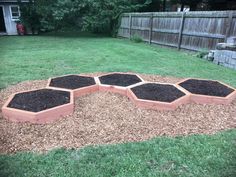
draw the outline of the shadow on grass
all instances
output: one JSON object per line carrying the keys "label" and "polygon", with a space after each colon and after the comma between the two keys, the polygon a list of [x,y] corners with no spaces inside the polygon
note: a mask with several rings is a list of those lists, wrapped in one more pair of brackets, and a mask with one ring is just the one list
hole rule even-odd
{"label": "shadow on grass", "polygon": [[69,31],[63,32],[65,31],[61,32],[60,31],[58,32],[49,32],[40,34],[40,36],[55,37],[70,38],[106,38],[111,37],[110,35],[106,34],[97,34],[86,32]]}

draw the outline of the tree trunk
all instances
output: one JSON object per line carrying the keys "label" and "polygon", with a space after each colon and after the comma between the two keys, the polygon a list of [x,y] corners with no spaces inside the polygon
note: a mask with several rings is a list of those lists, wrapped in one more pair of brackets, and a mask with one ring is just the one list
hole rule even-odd
{"label": "tree trunk", "polygon": [[183,2],[181,5],[181,11],[185,10],[184,9],[185,4]]}
{"label": "tree trunk", "polygon": [[194,3],[190,4],[190,10],[192,11],[196,11],[198,3]]}
{"label": "tree trunk", "polygon": [[114,26],[115,23],[114,22],[111,18],[110,20],[110,34],[112,35],[113,34]]}
{"label": "tree trunk", "polygon": [[163,0],[162,7],[163,5],[163,12],[167,11],[166,10],[166,0]]}

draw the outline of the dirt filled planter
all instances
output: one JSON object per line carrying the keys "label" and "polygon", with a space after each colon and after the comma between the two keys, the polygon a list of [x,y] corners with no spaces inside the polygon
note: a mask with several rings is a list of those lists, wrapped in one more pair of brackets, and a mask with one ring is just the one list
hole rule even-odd
{"label": "dirt filled planter", "polygon": [[195,79],[186,79],[176,84],[150,82],[146,82],[139,76],[135,74],[125,73],[110,73],[96,77],[92,77],[81,75],[67,75],[49,79],[46,88],[42,89],[26,91],[13,94],[4,105],[2,109],[3,115],[10,120],[23,122],[28,121],[34,123],[46,123],[58,119],[58,118],[72,113],[74,105],[74,98],[80,96],[98,91],[108,91],[122,94],[129,97],[132,102],[138,107],[142,108],[160,110],[174,110],[179,106],[190,102],[208,104],[230,104],[236,97],[236,90],[229,86],[218,81]]}
{"label": "dirt filled planter", "polygon": [[66,76],[62,76],[54,78],[50,78],[48,81],[47,88],[57,89],[62,90],[68,91],[72,91],[75,97],[77,97],[95,92],[99,90],[99,87],[97,82],[94,77],[90,77],[81,75],[64,75]]}
{"label": "dirt filled planter", "polygon": [[111,74],[106,74],[98,77],[99,85],[99,90],[102,91],[108,91],[121,94],[127,96],[127,89],[132,86],[139,83],[143,82],[143,79],[139,76],[135,74],[123,73],[109,73]]}
{"label": "dirt filled planter", "polygon": [[177,108],[179,106],[183,104],[187,104],[189,101],[189,93],[187,92],[183,89],[178,86],[173,84],[161,83],[155,83],[145,82],[147,83],[142,83],[133,87],[129,88],[127,94],[129,98],[133,101],[135,105],[141,108],[155,109],[158,110],[173,110]]}
{"label": "dirt filled planter", "polygon": [[72,92],[56,90],[48,89],[41,89],[37,90],[33,90],[22,92],[17,93],[12,95],[4,105],[2,109],[3,115],[7,118],[13,121],[21,122],[44,123],[50,122],[63,116],[69,115],[69,114],[73,113],[74,103],[73,94]]}
{"label": "dirt filled planter", "polygon": [[185,80],[179,82],[178,85],[180,86],[190,93],[190,100],[195,103],[206,104],[228,104],[233,101],[234,98],[236,98],[236,90],[233,88],[221,82],[212,80],[197,79],[193,79],[189,78],[191,79],[183,79]]}

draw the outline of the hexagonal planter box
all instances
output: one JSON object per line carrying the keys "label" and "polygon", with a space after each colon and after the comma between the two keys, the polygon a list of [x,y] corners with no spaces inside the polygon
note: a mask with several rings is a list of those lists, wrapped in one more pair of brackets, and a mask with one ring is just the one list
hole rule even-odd
{"label": "hexagonal planter box", "polygon": [[99,86],[98,86],[97,82],[94,77],[92,77],[81,75],[65,75],[60,77],[50,78],[48,81],[47,88],[57,89],[62,90],[69,91],[73,91],[75,97],[78,97],[87,94],[95,92],[99,90]]}
{"label": "hexagonal planter box", "polygon": [[98,77],[99,85],[99,90],[102,91],[108,91],[121,94],[127,96],[127,89],[132,86],[139,83],[143,82],[143,79],[139,76],[135,74],[125,73],[120,73],[116,72],[118,73],[112,73],[103,75]]}
{"label": "hexagonal planter box", "polygon": [[2,108],[2,112],[4,117],[10,120],[18,122],[44,123],[50,122],[63,116],[73,113],[74,103],[73,92],[64,91],[48,89],[40,89],[36,90],[33,90],[21,92],[16,93],[10,96],[10,97],[7,101]]}
{"label": "hexagonal planter box", "polygon": [[145,83],[138,84],[133,87],[129,88],[128,89],[127,95],[138,107],[143,108],[159,110],[172,110],[176,109],[179,105],[186,104],[189,102],[189,93],[180,87],[174,84],[162,83],[145,82]]}
{"label": "hexagonal planter box", "polygon": [[191,93],[190,98],[191,101],[195,103],[206,104],[228,104],[233,101],[234,98],[236,98],[236,90],[233,88],[221,82],[213,80],[196,79],[188,78],[190,79],[185,79],[179,82],[178,85],[183,88],[190,93]]}

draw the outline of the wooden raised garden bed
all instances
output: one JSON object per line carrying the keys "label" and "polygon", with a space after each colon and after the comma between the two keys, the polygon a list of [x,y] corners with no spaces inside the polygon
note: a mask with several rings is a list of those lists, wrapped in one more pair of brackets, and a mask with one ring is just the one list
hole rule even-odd
{"label": "wooden raised garden bed", "polygon": [[116,93],[119,93],[126,96],[127,94],[127,89],[132,86],[138,83],[143,82],[143,79],[139,76],[135,74],[123,73],[109,73],[111,74],[106,74],[98,77],[99,83],[99,90],[102,91],[108,91]]}
{"label": "wooden raised garden bed", "polygon": [[50,122],[63,116],[73,113],[74,105],[74,99],[73,92],[63,91],[59,90],[45,89],[40,89],[38,90],[32,90],[23,92],[19,92],[12,95],[10,97],[7,101],[2,108],[3,115],[10,120],[20,122],[43,123]]}
{"label": "wooden raised garden bed", "polygon": [[185,79],[177,84],[180,86],[190,93],[190,100],[195,103],[206,104],[228,104],[233,101],[234,98],[236,98],[236,90],[233,88],[221,82],[212,80],[197,79],[193,79],[189,78],[191,79]]}
{"label": "wooden raised garden bed", "polygon": [[176,109],[179,105],[188,103],[189,101],[189,93],[180,87],[174,84],[161,83],[157,83],[145,82],[130,88],[128,90],[127,94],[130,99],[134,102],[134,104],[141,108],[155,109],[160,110],[172,110]]}
{"label": "wooden raised garden bed", "polygon": [[179,106],[190,102],[208,104],[230,104],[236,96],[236,90],[233,88],[221,82],[217,81],[198,79],[186,79],[176,84],[163,83],[145,82],[142,78],[135,74],[123,73],[110,73],[97,77],[91,77],[80,75],[67,75],[49,79],[45,89],[32,90],[13,94],[4,105],[2,109],[3,115],[10,120],[23,122],[28,121],[34,123],[43,123],[50,122],[61,117],[72,113],[74,105],[74,98],[83,95],[98,91],[106,91],[118,93],[129,97],[134,104],[141,108],[160,110],[174,110]]}
{"label": "wooden raised garden bed", "polygon": [[90,77],[81,75],[64,75],[66,76],[62,76],[54,78],[50,78],[48,81],[47,88],[64,90],[73,92],[75,97],[77,97],[95,92],[99,90],[99,87],[97,82],[94,77]]}

